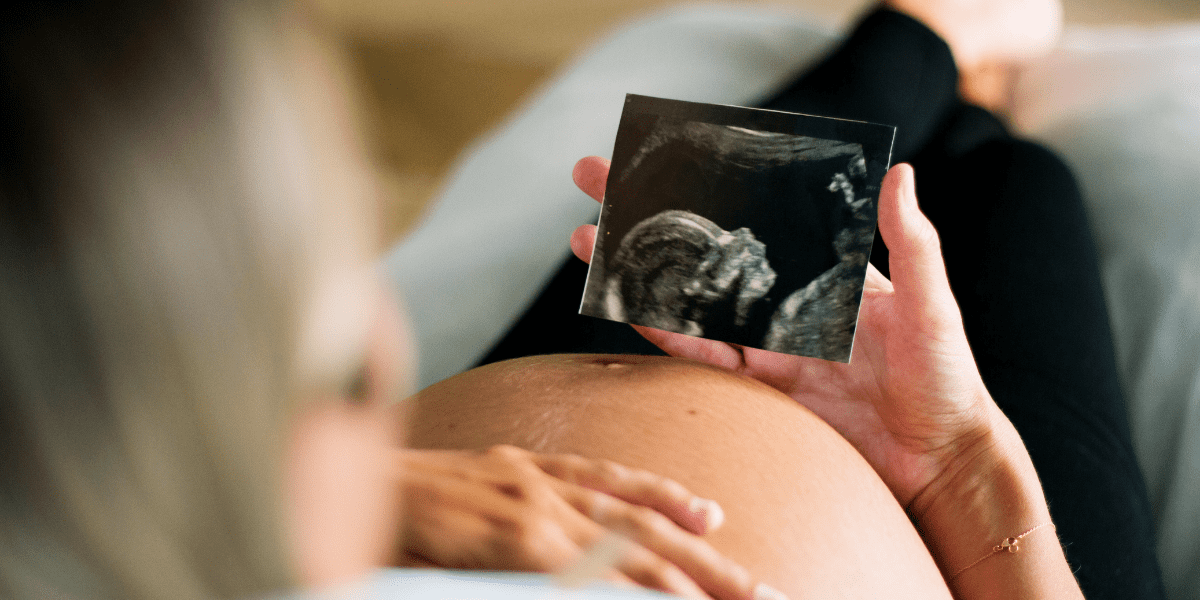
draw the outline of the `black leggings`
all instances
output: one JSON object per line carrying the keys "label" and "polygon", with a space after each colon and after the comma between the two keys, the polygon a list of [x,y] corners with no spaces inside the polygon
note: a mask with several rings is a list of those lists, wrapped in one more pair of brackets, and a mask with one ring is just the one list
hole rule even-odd
{"label": "black leggings", "polygon": [[[957,94],[957,71],[947,44],[919,22],[893,11],[879,10],[869,15],[837,50],[761,107],[897,125],[893,162],[911,162],[916,172],[920,205],[939,231],[951,285],[962,310],[967,335],[988,389],[1021,434],[1039,474],[1066,554],[1087,598],[1165,598],[1155,554],[1152,518],[1142,477],[1133,452],[1123,397],[1119,384],[1096,254],[1080,194],[1068,168],[1046,148],[1012,137],[988,111],[962,103]],[[625,325],[576,315],[587,266],[573,258],[564,265],[530,309],[482,362],[534,354],[584,352],[662,354]],[[877,235],[870,262],[887,275],[887,251]]]}

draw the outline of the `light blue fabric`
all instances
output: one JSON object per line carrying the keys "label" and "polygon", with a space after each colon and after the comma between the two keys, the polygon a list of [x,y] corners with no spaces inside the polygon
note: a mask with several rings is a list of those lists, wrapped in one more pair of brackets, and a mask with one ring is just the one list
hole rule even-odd
{"label": "light blue fabric", "polygon": [[555,586],[548,575],[523,573],[418,569],[381,569],[362,581],[336,589],[319,593],[301,594],[275,600],[668,600],[675,597],[653,591],[620,587],[601,581],[580,589],[568,589]]}

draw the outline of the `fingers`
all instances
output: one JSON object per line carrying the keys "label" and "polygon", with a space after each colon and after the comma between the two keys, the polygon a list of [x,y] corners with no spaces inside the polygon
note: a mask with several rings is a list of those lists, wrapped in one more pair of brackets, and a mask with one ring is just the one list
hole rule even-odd
{"label": "fingers", "polygon": [[[707,600],[711,597],[678,566],[648,549],[632,543],[616,567],[619,572],[635,582],[645,587],[684,597]],[[732,600],[739,597],[729,597],[715,596],[720,600]]]}
{"label": "fingers", "polygon": [[573,180],[579,188],[598,202],[603,201],[608,173],[610,168],[610,161],[596,156],[582,158],[577,162],[573,170]]}
{"label": "fingers", "polygon": [[[575,165],[572,176],[574,181],[579,188],[597,201],[602,202],[606,186],[606,182],[610,167],[610,162],[602,158],[593,156],[581,159]],[[574,254],[583,261],[590,264],[596,236],[596,227],[592,225],[584,225],[576,229],[571,236],[570,245]]]}
{"label": "fingers", "polygon": [[563,481],[558,493],[581,513],[603,527],[628,536],[640,546],[631,550],[619,567],[620,572],[642,585],[676,593],[685,593],[678,582],[680,573],[713,597],[724,600],[745,599],[776,593],[766,586],[757,587],[747,570],[722,555],[704,541],[694,535],[713,531],[724,522],[724,512],[716,502],[698,497],[680,483],[646,471],[627,467],[610,461],[594,460],[572,455],[534,455],[533,459],[545,472]]}
{"label": "fingers", "polygon": [[535,455],[532,460],[545,472],[569,484],[575,484],[604,494],[574,494],[567,498],[583,514],[590,515],[601,509],[593,503],[602,501],[605,494],[634,505],[646,507],[670,519],[685,529],[697,534],[709,533],[719,527],[724,522],[724,512],[716,502],[698,497],[678,482],[643,470],[630,468],[608,461],[594,460],[572,455]]}
{"label": "fingers", "polygon": [[950,289],[942,256],[939,237],[934,227],[920,210],[917,203],[914,172],[908,164],[900,164],[893,167],[885,176],[880,194],[879,211],[879,228],[890,254],[889,265],[897,299],[906,311],[921,319],[930,319],[934,322],[942,322],[946,314],[957,314],[957,307]]}
{"label": "fingers", "polygon": [[611,531],[600,536],[571,564],[553,574],[557,583],[564,587],[573,588],[587,585],[605,573],[611,574],[610,579],[617,579],[680,596],[705,600],[711,599],[697,584],[675,565],[632,541],[625,536]]}
{"label": "fingers", "polygon": [[626,575],[638,582],[655,587],[665,584],[673,585],[678,575],[665,565],[677,567],[680,572],[713,597],[722,600],[747,600],[754,595],[755,582],[747,570],[721,554],[705,541],[679,527],[674,521],[651,507],[635,505],[599,492],[576,487],[565,494],[568,500],[585,507],[585,513],[601,526],[629,537],[648,553],[631,550],[619,568]]}
{"label": "fingers", "polygon": [[571,248],[576,257],[590,264],[595,242],[597,227],[593,225],[581,225],[572,234],[570,241]]}
{"label": "fingers", "polygon": [[637,325],[633,325],[634,329],[645,338],[672,356],[688,358],[735,371],[741,371],[745,366],[744,355],[740,349],[727,343]]}
{"label": "fingers", "polygon": [[[516,500],[490,486],[437,473],[420,473],[405,476],[405,498],[402,543],[404,553],[446,568],[475,569],[496,569],[546,572],[557,568],[579,552],[579,545],[569,529],[573,525],[550,511],[529,509],[529,505]],[[587,535],[598,535],[598,527]]]}
{"label": "fingers", "polygon": [[755,585],[749,573],[694,534],[719,526],[723,513],[715,503],[698,498],[678,482],[615,463],[569,455],[541,455],[503,444],[479,453],[436,451],[405,451],[404,462],[405,511],[403,544],[398,562],[405,564],[435,564],[447,567],[547,571],[563,569],[612,530],[631,538],[614,569],[620,576],[647,587],[689,597],[725,600],[749,600],[768,588]]}
{"label": "fingers", "polygon": [[698,497],[678,482],[640,469],[630,468],[610,461],[594,460],[572,455],[536,455],[532,457],[541,469],[563,481],[557,488],[561,496],[581,513],[603,527],[630,537],[639,547],[631,549],[618,568],[626,576],[643,585],[679,594],[691,595],[681,581],[693,582],[708,594],[721,600],[749,599],[755,594],[755,583],[746,569],[726,558],[696,535],[713,531],[724,522],[724,512],[716,502]]}

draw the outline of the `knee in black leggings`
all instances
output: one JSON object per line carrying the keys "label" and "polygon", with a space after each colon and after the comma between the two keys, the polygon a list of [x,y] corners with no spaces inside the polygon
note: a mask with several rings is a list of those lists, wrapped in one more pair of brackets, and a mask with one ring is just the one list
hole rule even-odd
{"label": "knee in black leggings", "polygon": [[964,314],[964,326],[981,363],[993,360],[1013,365],[1080,392],[1082,397],[1120,395],[1107,312],[1097,257],[1081,195],[1068,167],[1054,153],[1032,142],[1010,139],[986,142],[958,159],[917,164],[918,195],[922,207],[940,233],[951,286]]}
{"label": "knee in black leggings", "polygon": [[[962,310],[965,329],[988,389],[1020,432],[1035,462],[1068,556],[1088,597],[1123,598],[1161,597],[1149,505],[1131,444],[1125,405],[1119,382],[1096,252],[1082,196],[1068,166],[1053,152],[1032,142],[1008,138],[987,141],[955,158],[915,160],[920,204],[940,233],[951,286]],[[1119,548],[1105,542],[1115,536],[1129,543]],[[1126,573],[1117,585],[1111,574]]]}

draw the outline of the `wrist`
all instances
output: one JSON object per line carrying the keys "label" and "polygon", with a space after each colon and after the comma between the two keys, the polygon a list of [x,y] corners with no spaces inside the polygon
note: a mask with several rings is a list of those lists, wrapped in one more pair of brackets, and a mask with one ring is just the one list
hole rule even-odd
{"label": "wrist", "polygon": [[[963,447],[957,458],[944,469],[942,475],[923,490],[909,505],[909,510],[937,563],[948,578],[976,560],[1007,538],[1013,537],[1039,525],[1050,523],[1049,511],[1033,464],[1016,430],[995,405],[990,405],[988,417],[971,444]],[[1052,532],[1040,531],[1030,535],[1047,535],[1057,542]]]}
{"label": "wrist", "polygon": [[1083,599],[1058,540],[1034,466],[1015,428],[990,400],[987,415],[974,442],[967,445],[941,476],[916,497],[908,507],[926,544],[956,597],[976,599],[1025,598]]}

